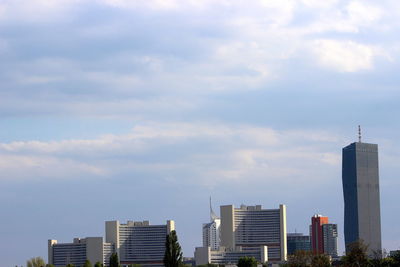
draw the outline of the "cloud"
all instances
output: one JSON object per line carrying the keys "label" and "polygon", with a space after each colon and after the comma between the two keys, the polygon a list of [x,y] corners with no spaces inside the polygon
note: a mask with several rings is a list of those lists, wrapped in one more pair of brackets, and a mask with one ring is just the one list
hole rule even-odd
{"label": "cloud", "polygon": [[376,48],[351,41],[322,40],[321,40],[314,41],[314,52],[316,55],[319,63],[323,66],[337,71],[344,72],[353,72],[365,70],[369,70],[373,69],[374,57],[378,54]]}
{"label": "cloud", "polygon": [[[329,144],[336,144],[338,138],[323,132],[315,132],[311,135],[307,132],[282,132],[270,128],[256,127],[249,125],[231,125],[172,123],[151,123],[135,126],[130,133],[123,135],[105,135],[94,139],[80,140],[68,140],[48,142],[38,141],[14,142],[0,144],[0,159],[1,179],[45,179],[50,178],[54,179],[113,178],[123,175],[145,175],[161,181],[168,181],[212,187],[229,182],[241,184],[250,181],[261,183],[285,183],[289,180],[295,184],[318,179],[317,173],[322,172],[326,168],[337,168],[339,164],[338,155],[329,149]],[[308,145],[299,145],[299,139]]]}

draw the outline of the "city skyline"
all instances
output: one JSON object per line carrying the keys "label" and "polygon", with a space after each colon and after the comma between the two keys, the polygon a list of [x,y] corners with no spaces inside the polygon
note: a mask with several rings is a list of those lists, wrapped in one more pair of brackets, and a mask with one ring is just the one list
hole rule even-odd
{"label": "city skyline", "polygon": [[202,245],[202,223],[209,221],[208,198],[211,194],[216,206],[248,204],[275,207],[282,203],[287,207],[287,232],[307,232],[311,214],[324,214],[339,227],[339,255],[344,252],[343,201],[341,170],[341,148],[357,140],[357,125],[363,126],[363,142],[379,144],[382,233],[382,247],[388,250],[400,249],[400,215],[393,211],[393,203],[398,203],[400,145],[398,141],[400,107],[397,102],[400,97],[398,71],[400,64],[400,42],[398,33],[400,3],[395,1],[297,0],[214,1],[152,0],[59,0],[5,0],[0,2],[0,152],[0,248],[5,266],[25,265],[27,259],[38,255],[46,259],[48,238],[70,243],[73,237],[97,236],[104,231],[103,221],[149,220],[156,225],[173,218],[185,255],[192,255],[195,247]]}

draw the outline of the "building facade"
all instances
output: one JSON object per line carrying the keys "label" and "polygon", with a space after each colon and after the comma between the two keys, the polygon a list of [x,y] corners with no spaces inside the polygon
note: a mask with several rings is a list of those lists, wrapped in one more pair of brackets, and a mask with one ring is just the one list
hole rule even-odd
{"label": "building facade", "polygon": [[311,251],[311,245],[310,236],[306,235],[304,235],[301,233],[288,233],[287,236],[287,254],[292,256],[295,252],[300,251]]}
{"label": "building facade", "polygon": [[86,260],[90,260],[93,264],[99,262],[105,265],[108,264],[110,256],[114,251],[114,245],[110,243],[103,243],[103,237],[88,237],[83,239],[79,238],[74,238],[73,243],[58,243],[57,240],[48,240],[48,260],[49,264],[52,264],[57,267],[63,267],[68,264],[72,264],[76,267],[80,267],[83,266]]}
{"label": "building facade", "polygon": [[331,224],[330,223],[322,225],[323,239],[323,243],[324,253],[331,256],[333,258],[337,258],[338,256],[338,229],[337,224]]}
{"label": "building facade", "polygon": [[268,259],[271,261],[285,261],[287,257],[286,216],[286,209],[285,205],[280,205],[279,209],[262,209],[261,205],[251,206],[241,205],[240,209],[231,205],[220,206],[221,222],[221,246],[232,251],[239,247],[244,251],[259,250],[260,247],[264,246],[268,247]]}
{"label": "building facade", "polygon": [[219,218],[215,218],[212,222],[204,224],[203,225],[202,229],[203,237],[203,247],[210,247],[212,251],[213,250],[219,250],[220,244],[220,227],[221,221]]}
{"label": "building facade", "polygon": [[171,231],[175,230],[175,226],[174,221],[170,220],[164,225],[150,225],[148,221],[138,222],[129,221],[125,224],[122,224],[117,221],[106,221],[106,242],[115,244],[115,248],[118,254],[121,264],[134,264],[158,266],[163,266],[163,259],[165,251],[165,247],[166,237]]}
{"label": "building facade", "polygon": [[345,243],[346,247],[351,243],[361,240],[368,246],[368,254],[372,256],[376,252],[380,253],[382,248],[381,245],[381,231],[380,208],[379,176],[378,157],[378,147],[376,144],[362,143],[360,137],[360,141],[351,144],[343,148],[342,153],[342,175],[344,202],[344,225]]}

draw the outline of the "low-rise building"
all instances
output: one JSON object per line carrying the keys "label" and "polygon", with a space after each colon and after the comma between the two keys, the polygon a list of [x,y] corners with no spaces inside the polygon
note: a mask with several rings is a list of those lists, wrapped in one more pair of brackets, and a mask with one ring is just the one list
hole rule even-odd
{"label": "low-rise building", "polygon": [[288,233],[287,236],[287,249],[288,255],[292,255],[297,251],[311,251],[311,247],[310,236],[304,235],[301,233]]}
{"label": "low-rise building", "polygon": [[213,250],[209,247],[197,247],[195,250],[195,261],[196,265],[210,264],[229,265],[236,265],[241,257],[253,257],[260,263],[264,263],[268,261],[268,249],[266,246],[262,246],[255,249],[247,250],[241,247],[237,247],[235,250],[227,249],[221,246],[219,250]]}

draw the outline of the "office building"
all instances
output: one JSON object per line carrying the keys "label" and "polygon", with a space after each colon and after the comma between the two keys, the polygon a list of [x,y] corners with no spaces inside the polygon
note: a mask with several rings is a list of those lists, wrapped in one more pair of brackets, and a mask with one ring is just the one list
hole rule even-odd
{"label": "office building", "polygon": [[323,250],[325,254],[329,255],[333,258],[337,258],[338,256],[338,231],[337,224],[332,224],[328,223],[322,225],[323,239]]}
{"label": "office building", "polygon": [[287,236],[287,255],[292,255],[296,253],[294,252],[301,251],[311,251],[311,245],[310,236],[306,235],[304,235],[301,233],[288,233]]}
{"label": "office building", "polygon": [[90,260],[93,264],[97,262],[104,264],[108,264],[110,256],[114,251],[114,245],[110,243],[103,243],[103,237],[88,237],[82,239],[78,238],[74,238],[73,243],[58,243],[57,240],[48,240],[48,260],[49,264],[52,264],[57,267],[63,267],[68,264],[72,264],[76,267],[80,267],[83,266],[86,260]]}
{"label": "office building", "polygon": [[211,197],[210,199],[210,223],[203,224],[202,230],[203,236],[203,247],[210,247],[212,251],[213,250],[219,250],[220,244],[220,226],[221,222],[220,218],[216,215],[212,208],[211,203]]}
{"label": "office building", "polygon": [[280,205],[279,209],[262,209],[261,205],[251,206],[241,205],[240,209],[230,205],[220,206],[221,222],[221,246],[230,251],[234,251],[240,247],[242,251],[258,251],[261,247],[266,246],[268,251],[267,258],[271,261],[285,261],[287,256],[286,217],[286,209],[285,205]]}
{"label": "office building", "polygon": [[323,232],[322,225],[328,223],[328,217],[316,214],[311,219],[310,235],[311,239],[311,245],[313,253],[318,254],[323,254],[324,252],[323,237]]}
{"label": "office building", "polygon": [[117,221],[106,221],[106,242],[115,244],[115,248],[118,253],[120,262],[122,264],[134,264],[158,266],[163,266],[163,259],[165,251],[165,247],[166,237],[175,227],[174,221],[170,220],[164,225],[150,225],[148,221],[138,222],[129,221],[125,224],[122,224]]}
{"label": "office building", "polygon": [[368,253],[371,257],[376,252],[381,252],[381,232],[380,209],[379,175],[378,160],[378,145],[361,142],[361,133],[359,136],[359,142],[355,142],[343,148],[342,153],[342,175],[344,202],[344,225],[345,243],[346,247],[351,243],[361,240],[368,246]]}

